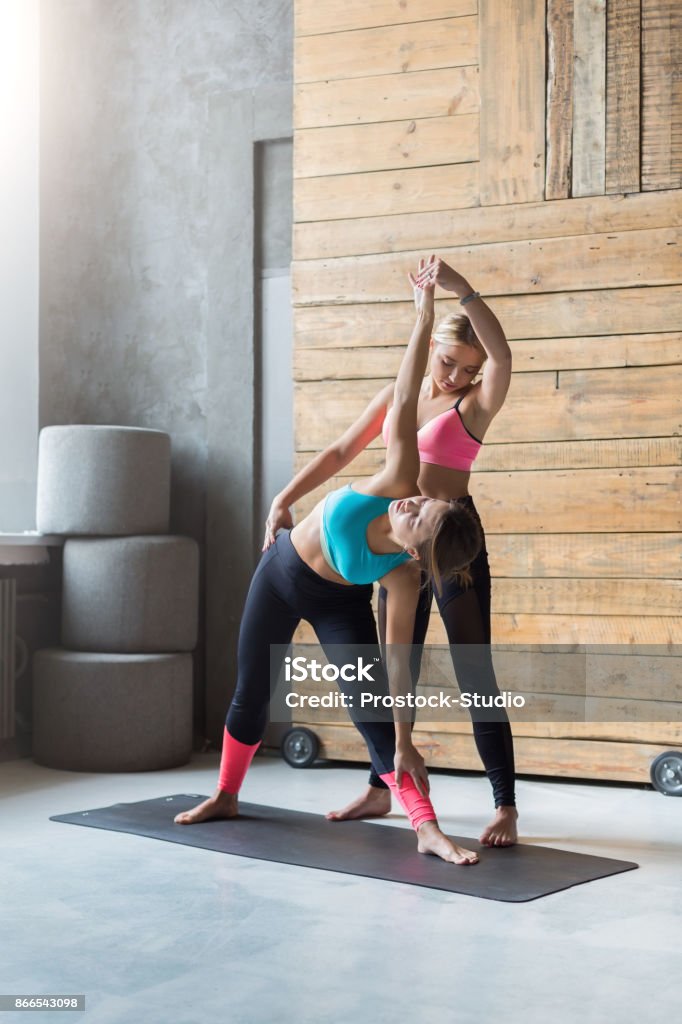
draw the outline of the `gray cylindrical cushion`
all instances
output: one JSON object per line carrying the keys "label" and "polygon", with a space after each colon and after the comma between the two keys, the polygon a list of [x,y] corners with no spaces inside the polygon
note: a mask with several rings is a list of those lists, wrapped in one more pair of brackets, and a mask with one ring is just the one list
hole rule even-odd
{"label": "gray cylindrical cushion", "polygon": [[88,654],[53,648],[36,652],[33,665],[33,755],[38,764],[62,770],[116,772],[157,770],[177,767],[190,761],[192,746],[192,660],[190,654],[141,656]]}
{"label": "gray cylindrical cushion", "polygon": [[197,543],[190,538],[169,536],[99,539],[68,539],[64,545],[62,611],[62,643],[67,648],[81,651],[119,653],[172,652],[190,651],[195,645],[197,638],[199,556]]}
{"label": "gray cylindrical cushion", "polygon": [[46,427],[40,433],[37,498],[37,527],[39,532],[72,535],[125,535],[166,533],[169,526],[170,488],[170,435],[160,431],[112,426],[71,425]]}

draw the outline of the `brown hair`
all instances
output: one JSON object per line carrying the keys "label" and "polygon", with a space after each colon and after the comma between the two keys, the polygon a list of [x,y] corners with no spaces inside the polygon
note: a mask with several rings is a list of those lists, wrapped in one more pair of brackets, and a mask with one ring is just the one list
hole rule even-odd
{"label": "brown hair", "polygon": [[427,585],[432,576],[437,591],[440,595],[442,584],[456,578],[464,585],[469,586],[472,581],[468,567],[481,549],[483,538],[479,519],[468,506],[456,499],[448,501],[448,507],[442,515],[433,535],[414,547],[420,558],[420,565],[426,575]]}
{"label": "brown hair", "polygon": [[443,343],[447,345],[460,344],[472,347],[481,355],[483,363],[487,358],[487,352],[475,332],[468,317],[458,312],[447,316],[439,322],[433,335],[434,342]]}

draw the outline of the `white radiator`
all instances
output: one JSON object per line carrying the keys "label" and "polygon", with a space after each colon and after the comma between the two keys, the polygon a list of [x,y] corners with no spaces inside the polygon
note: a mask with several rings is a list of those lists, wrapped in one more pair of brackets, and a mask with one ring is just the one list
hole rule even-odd
{"label": "white radiator", "polygon": [[12,579],[0,579],[0,739],[9,739],[15,736],[15,689],[16,601],[16,581]]}

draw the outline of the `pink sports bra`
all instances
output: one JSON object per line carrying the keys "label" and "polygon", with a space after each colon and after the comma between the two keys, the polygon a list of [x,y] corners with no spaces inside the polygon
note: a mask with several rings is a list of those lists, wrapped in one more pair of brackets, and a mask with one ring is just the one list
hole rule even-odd
{"label": "pink sports bra", "polygon": [[[480,441],[471,434],[463,423],[459,409],[463,396],[461,396],[453,407],[428,421],[417,433],[418,448],[421,462],[438,465],[448,468],[469,471],[482,445]],[[384,441],[388,444],[389,422],[392,411],[392,406],[386,415],[382,430]]]}

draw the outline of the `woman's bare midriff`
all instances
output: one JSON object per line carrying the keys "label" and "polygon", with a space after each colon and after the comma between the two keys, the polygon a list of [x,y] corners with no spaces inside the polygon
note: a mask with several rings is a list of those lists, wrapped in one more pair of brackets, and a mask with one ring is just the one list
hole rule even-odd
{"label": "woman's bare midriff", "polygon": [[352,586],[348,581],[332,570],[324,558],[320,543],[320,536],[324,499],[322,499],[306,517],[291,530],[290,539],[297,553],[307,566],[323,578],[332,582]]}
{"label": "woman's bare midriff", "polygon": [[[324,499],[322,499],[304,519],[291,530],[290,539],[296,551],[306,565],[323,578],[335,583],[351,586],[345,579],[331,569],[324,557],[320,543],[320,536]],[[449,500],[465,496],[468,492],[469,472],[451,469],[433,464],[422,463],[420,468],[419,485],[419,492],[428,497]]]}
{"label": "woman's bare midriff", "polygon": [[420,473],[418,482],[420,493],[427,497],[448,500],[459,498],[468,495],[469,472],[421,462]]}

